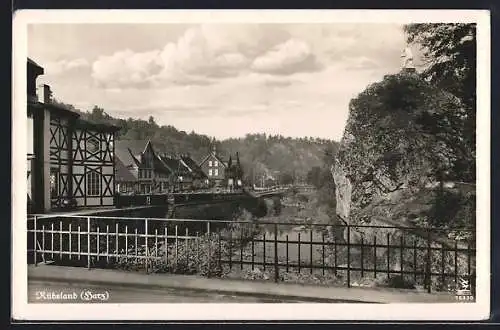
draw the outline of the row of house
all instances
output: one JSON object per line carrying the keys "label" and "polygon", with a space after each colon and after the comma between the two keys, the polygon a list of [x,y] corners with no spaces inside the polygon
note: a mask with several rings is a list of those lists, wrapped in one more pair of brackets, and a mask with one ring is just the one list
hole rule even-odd
{"label": "row of house", "polygon": [[214,145],[209,153],[198,163],[188,154],[175,155],[159,152],[153,145],[151,141],[121,140],[116,142],[115,148],[116,152],[115,162],[116,166],[116,191],[121,194],[134,193],[140,193],[144,194],[199,190],[214,187],[233,189],[241,187],[242,172],[238,154],[236,154],[237,161],[233,164],[231,156],[227,163],[218,155]]}
{"label": "row of house", "polygon": [[70,205],[80,207],[113,206],[116,193],[144,193],[182,191],[214,187],[233,188],[241,187],[242,172],[238,154],[234,165],[231,158],[226,163],[217,153],[215,146],[199,164],[187,154],[173,155],[158,152],[150,141],[115,141],[115,134],[120,128],[113,125],[95,123],[82,119],[79,113],[53,102],[50,86],[46,85],[37,86],[37,78],[44,74],[44,68],[27,58],[27,189],[28,213],[44,213]]}

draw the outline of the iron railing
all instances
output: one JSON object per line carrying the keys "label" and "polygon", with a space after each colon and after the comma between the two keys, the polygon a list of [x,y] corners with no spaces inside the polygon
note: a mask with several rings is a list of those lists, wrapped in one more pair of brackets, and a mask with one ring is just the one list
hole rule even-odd
{"label": "iron railing", "polygon": [[465,279],[474,286],[475,262],[475,230],[461,228],[449,229],[361,225],[336,225],[293,223],[274,223],[212,220],[104,217],[33,215],[28,218],[28,259],[30,263],[49,262],[66,265],[93,267],[120,267],[142,269],[152,273],[158,271],[213,276],[256,271],[277,282],[289,280],[295,274],[324,278],[336,279],[349,287],[368,278],[376,279],[382,275],[386,281],[410,282],[425,287],[430,293],[432,289],[445,290],[457,287],[460,281]]}

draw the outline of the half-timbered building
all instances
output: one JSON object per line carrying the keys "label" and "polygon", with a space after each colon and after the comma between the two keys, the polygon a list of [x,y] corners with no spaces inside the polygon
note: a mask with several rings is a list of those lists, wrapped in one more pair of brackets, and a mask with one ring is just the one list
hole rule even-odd
{"label": "half-timbered building", "polygon": [[42,84],[37,90],[36,83],[37,77],[44,73],[44,69],[29,58],[27,64],[28,87],[27,91],[28,97],[27,115],[28,125],[28,200],[30,211],[37,212],[45,212],[62,208],[68,206],[79,207],[112,206],[114,202],[115,183],[114,178],[114,134],[119,128],[111,125],[95,124],[80,118],[80,114],[52,102],[50,87]]}

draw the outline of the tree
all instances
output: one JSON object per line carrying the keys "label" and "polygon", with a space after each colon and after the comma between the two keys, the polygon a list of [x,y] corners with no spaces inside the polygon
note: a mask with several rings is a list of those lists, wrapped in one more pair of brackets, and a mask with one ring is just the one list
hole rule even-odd
{"label": "tree", "polygon": [[158,128],[158,125],[157,125],[153,116],[149,116],[148,120],[148,124],[154,128]]}
{"label": "tree", "polygon": [[307,183],[308,183],[316,187],[319,187],[321,183],[320,181],[321,177],[321,167],[317,166],[314,166],[307,174]]}
{"label": "tree", "polygon": [[427,79],[432,83],[449,92],[461,100],[464,106],[462,111],[447,112],[440,115],[427,118],[426,128],[435,133],[449,133],[453,130],[457,137],[456,146],[456,154],[460,155],[454,165],[454,172],[460,172],[464,173],[462,180],[469,181],[475,181],[475,175],[476,91],[476,24],[447,24],[443,23],[435,24],[424,23],[426,24],[411,24],[404,27],[408,42],[420,45],[422,49],[426,67],[422,73],[423,77]]}

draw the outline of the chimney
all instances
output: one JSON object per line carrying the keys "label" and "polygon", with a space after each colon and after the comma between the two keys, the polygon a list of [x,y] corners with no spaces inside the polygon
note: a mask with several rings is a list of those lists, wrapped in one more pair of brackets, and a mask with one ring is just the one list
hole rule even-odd
{"label": "chimney", "polygon": [[51,102],[52,96],[52,92],[49,85],[43,84],[37,88],[37,93],[38,101],[45,104],[49,104],[53,102]]}

